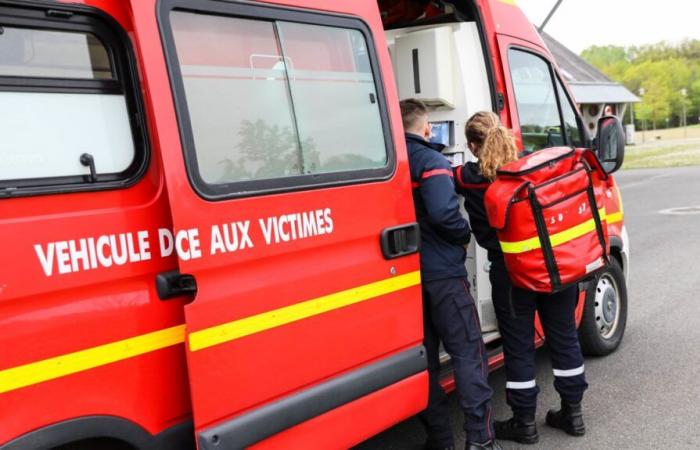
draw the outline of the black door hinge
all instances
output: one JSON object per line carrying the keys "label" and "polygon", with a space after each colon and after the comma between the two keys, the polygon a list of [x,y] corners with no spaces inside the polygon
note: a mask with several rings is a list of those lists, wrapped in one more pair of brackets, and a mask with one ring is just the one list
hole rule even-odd
{"label": "black door hinge", "polygon": [[497,106],[498,112],[502,111],[505,107],[505,97],[503,93],[499,92],[497,94]]}

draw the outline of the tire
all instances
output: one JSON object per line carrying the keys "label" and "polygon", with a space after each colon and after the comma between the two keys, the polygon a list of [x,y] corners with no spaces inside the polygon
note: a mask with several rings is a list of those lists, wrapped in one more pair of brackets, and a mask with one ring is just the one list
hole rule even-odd
{"label": "tire", "polygon": [[591,356],[605,356],[615,351],[622,341],[627,321],[628,304],[626,284],[623,272],[619,262],[611,256],[611,263],[606,269],[599,273],[589,285],[586,291],[584,310],[579,330],[580,343],[584,354]]}
{"label": "tire", "polygon": [[110,438],[92,438],[55,447],[51,450],[136,450],[134,447],[122,441]]}

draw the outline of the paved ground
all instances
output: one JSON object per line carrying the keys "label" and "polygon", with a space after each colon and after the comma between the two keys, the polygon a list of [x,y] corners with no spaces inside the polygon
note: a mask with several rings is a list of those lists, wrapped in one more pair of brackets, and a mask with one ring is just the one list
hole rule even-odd
{"label": "paved ground", "polygon": [[[573,438],[543,425],[545,410],[558,403],[551,384],[551,368],[544,352],[539,353],[538,383],[542,390],[539,401],[538,420],[541,438],[537,446],[523,446],[503,444],[504,449],[700,449],[700,280],[700,214],[683,216],[662,215],[657,212],[668,207],[700,206],[700,166],[669,169],[648,169],[620,172],[617,176],[623,192],[626,222],[632,242],[632,260],[629,287],[630,308],[626,336],[617,352],[605,358],[593,358],[586,361],[587,376],[591,386],[584,401],[585,414],[588,432],[584,438]],[[358,447],[363,450],[378,449],[418,449],[425,438],[422,428],[415,418],[402,423]],[[503,394],[505,372],[498,370],[491,375],[490,381],[496,393],[494,404],[496,417],[505,417],[508,413]],[[456,434],[463,443],[463,435],[458,425],[460,414],[452,395],[453,420]]]}

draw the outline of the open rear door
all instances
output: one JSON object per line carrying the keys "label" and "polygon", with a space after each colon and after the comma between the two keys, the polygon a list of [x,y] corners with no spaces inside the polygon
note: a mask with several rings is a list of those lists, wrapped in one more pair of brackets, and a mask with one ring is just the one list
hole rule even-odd
{"label": "open rear door", "polygon": [[[175,230],[161,234],[161,248],[178,252],[180,275],[169,279],[174,294],[197,286],[194,300],[186,307],[187,353],[195,424],[199,448],[243,448],[254,444],[304,447],[346,447],[424,408],[427,400],[427,378],[422,341],[422,315],[416,229],[406,155],[400,128],[392,129],[389,122],[400,123],[396,95],[389,79],[383,84],[381,67],[390,67],[385,48],[376,54],[372,29],[363,21],[345,16],[311,13],[277,7],[214,1],[161,0],[157,5],[165,59],[150,42],[141,46],[143,57],[154,64],[145,74],[154,95],[166,95],[164,81],[172,88],[176,105],[156,104],[154,113]],[[133,1],[136,16],[146,16],[152,2]],[[381,40],[382,32],[375,4],[372,22]],[[141,21],[142,31],[155,33],[154,24]]]}

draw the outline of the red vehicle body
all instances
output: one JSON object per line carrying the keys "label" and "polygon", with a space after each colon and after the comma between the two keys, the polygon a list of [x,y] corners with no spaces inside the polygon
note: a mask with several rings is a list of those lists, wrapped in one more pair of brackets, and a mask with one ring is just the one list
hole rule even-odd
{"label": "red vehicle body", "polygon": [[[273,0],[264,3],[166,0],[86,0],[69,2],[0,1],[0,42],[28,29],[89,34],[91,74],[47,75],[30,64],[57,40],[33,36],[17,60],[0,61],[0,95],[22,94],[21,102],[70,99],[78,115],[91,94],[104,103],[124,99],[110,114],[127,111],[133,154],[130,166],[101,175],[102,154],[85,157],[91,146],[77,149],[84,172],[47,176],[32,172],[42,159],[15,159],[28,176],[0,184],[0,242],[4,255],[0,280],[0,449],[44,449],[81,441],[88,448],[124,443],[137,448],[186,448],[196,441],[199,448],[347,448],[420,411],[427,403],[428,387],[422,346],[422,313],[418,254],[408,245],[383,255],[380,235],[410,237],[415,217],[393,70],[377,1]],[[367,156],[349,170],[334,170],[329,158],[319,170],[293,166],[299,173],[268,184],[266,179],[215,181],[205,171],[234,178],[217,163],[208,164],[196,151],[227,130],[200,119],[216,96],[228,99],[211,114],[247,116],[245,95],[259,93],[262,81],[288,90],[300,148],[312,149],[301,156],[313,160],[313,146],[299,137],[305,131],[322,154],[326,129],[341,142],[378,136],[387,157],[375,164]],[[510,1],[476,0],[462,5],[475,12],[486,52],[494,109],[521,140],[507,53],[509,46],[523,47],[555,64],[533,27]],[[328,121],[338,104],[302,108],[302,97],[318,92],[342,96],[338,84],[368,90],[378,131],[366,137]],[[618,190],[611,176],[606,206],[612,251],[626,269],[622,213]],[[232,92],[212,79],[241,79],[236,73],[219,68],[246,64],[246,88]],[[64,135],[43,123],[30,138],[45,145],[59,145]],[[99,132],[76,119],[54,117],[73,127],[73,136]],[[269,136],[284,129],[253,129],[261,147],[277,145]],[[263,62],[270,55],[285,67],[284,78]],[[496,346],[489,362],[494,369],[503,362]],[[96,147],[115,140],[107,133],[91,142]],[[338,37],[323,27],[355,30]],[[68,39],[51,53],[60,54],[75,42]],[[230,42],[231,53],[217,50],[217,43]],[[229,27],[227,16],[247,21]],[[315,73],[341,73],[320,80]],[[316,91],[306,90],[305,82],[314,82]],[[324,122],[325,129],[313,129],[311,124]],[[580,320],[585,301],[576,310]]]}

